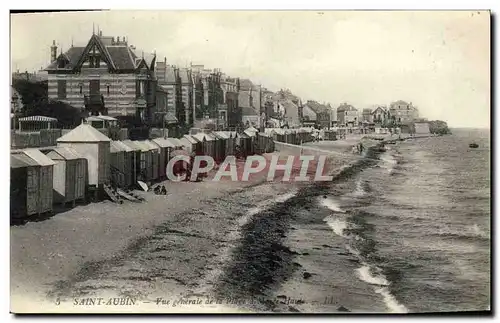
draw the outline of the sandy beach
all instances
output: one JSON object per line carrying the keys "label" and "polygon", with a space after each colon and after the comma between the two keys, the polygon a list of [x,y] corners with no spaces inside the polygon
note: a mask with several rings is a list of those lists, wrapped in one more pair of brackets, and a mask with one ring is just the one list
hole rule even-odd
{"label": "sandy beach", "polygon": [[[307,183],[288,183],[277,181],[267,182],[265,176],[254,176],[247,182],[222,181],[184,182],[165,182],[168,194],[164,196],[157,196],[150,192],[137,192],[147,200],[142,203],[125,202],[121,206],[108,201],[80,206],[46,220],[11,227],[11,312],[83,312],[96,311],[139,312],[144,311],[153,312],[200,311],[199,307],[161,306],[155,303],[159,298],[176,299],[182,295],[210,293],[241,238],[241,228],[259,211],[277,202],[285,201]],[[309,147],[326,148],[345,156],[329,158],[329,164],[334,175],[361,157],[348,154],[353,142],[357,142],[360,138],[351,138],[347,141],[309,143]],[[142,300],[140,306],[117,307],[75,306],[73,301],[89,297],[108,297],[129,297]],[[223,305],[203,306],[202,311],[239,311],[241,306]],[[307,231],[297,230],[286,238],[301,241],[293,247],[300,248],[300,243],[307,243]],[[288,152],[275,152],[283,156]],[[294,294],[287,290],[287,295]]]}

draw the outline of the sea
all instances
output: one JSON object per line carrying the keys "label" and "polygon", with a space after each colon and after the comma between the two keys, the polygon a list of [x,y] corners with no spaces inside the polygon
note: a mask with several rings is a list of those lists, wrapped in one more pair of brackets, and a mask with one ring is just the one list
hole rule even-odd
{"label": "sea", "polygon": [[[357,312],[410,313],[476,311],[489,310],[491,297],[491,245],[490,130],[466,129],[452,129],[452,135],[412,139],[386,145],[387,151],[369,154],[356,166],[344,171],[330,183],[313,184],[303,187],[267,208],[252,210],[252,218],[242,229],[241,245],[234,250],[231,263],[226,269],[216,290],[220,295],[233,297],[262,296],[269,300],[253,306],[255,311],[332,312],[344,311]],[[289,306],[288,302],[272,302],[272,297],[285,299],[291,296],[302,300]],[[471,142],[477,143],[479,148],[468,148]]]}

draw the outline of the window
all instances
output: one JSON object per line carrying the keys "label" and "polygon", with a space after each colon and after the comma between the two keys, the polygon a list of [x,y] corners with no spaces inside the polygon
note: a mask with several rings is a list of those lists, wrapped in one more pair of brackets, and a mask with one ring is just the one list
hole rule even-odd
{"label": "window", "polygon": [[94,58],[93,56],[89,56],[89,67],[93,68],[94,66]]}
{"label": "window", "polygon": [[107,92],[108,97],[110,94],[110,86],[108,83],[106,86]]}
{"label": "window", "polygon": [[66,80],[58,80],[58,98],[61,99],[66,99]]}
{"label": "window", "polygon": [[137,80],[136,83],[136,98],[143,97],[145,94],[145,81],[141,80]]}
{"label": "window", "polygon": [[83,84],[81,83],[79,83],[79,93],[80,95],[83,94]]}
{"label": "window", "polygon": [[58,62],[58,68],[63,68],[65,67],[65,63],[64,59],[61,58]]}
{"label": "window", "polygon": [[95,67],[98,68],[100,67],[100,58],[101,57],[97,56],[95,58]]}

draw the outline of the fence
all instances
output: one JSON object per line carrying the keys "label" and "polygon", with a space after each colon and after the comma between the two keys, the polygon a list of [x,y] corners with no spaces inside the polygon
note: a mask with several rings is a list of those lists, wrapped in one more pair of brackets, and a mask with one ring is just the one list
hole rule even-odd
{"label": "fence", "polygon": [[11,131],[11,148],[15,149],[30,148],[41,147],[56,146],[58,138],[63,135],[62,129],[45,129],[37,132],[27,132]]}

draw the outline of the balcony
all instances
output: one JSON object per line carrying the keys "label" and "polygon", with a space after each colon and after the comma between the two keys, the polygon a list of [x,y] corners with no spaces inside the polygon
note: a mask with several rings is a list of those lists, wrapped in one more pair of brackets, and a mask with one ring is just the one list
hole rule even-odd
{"label": "balcony", "polygon": [[103,95],[99,94],[92,94],[90,95],[84,95],[84,102],[85,106],[90,106],[90,105],[94,106],[96,105],[100,106],[104,106],[104,99]]}

